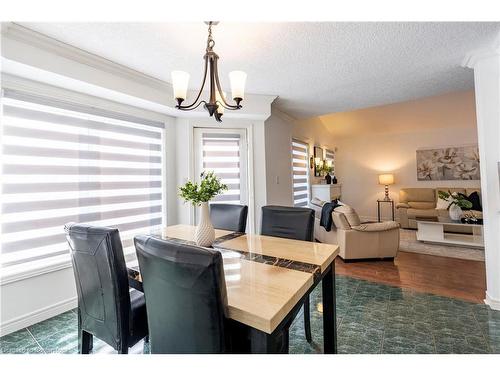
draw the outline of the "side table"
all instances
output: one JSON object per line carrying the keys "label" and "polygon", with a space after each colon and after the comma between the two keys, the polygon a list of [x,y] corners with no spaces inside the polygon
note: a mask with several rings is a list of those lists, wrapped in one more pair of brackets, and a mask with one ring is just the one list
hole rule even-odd
{"label": "side table", "polygon": [[381,222],[381,210],[380,212],[381,203],[389,203],[391,204],[392,218],[393,222],[395,219],[395,215],[394,200],[377,199],[377,210],[378,222]]}

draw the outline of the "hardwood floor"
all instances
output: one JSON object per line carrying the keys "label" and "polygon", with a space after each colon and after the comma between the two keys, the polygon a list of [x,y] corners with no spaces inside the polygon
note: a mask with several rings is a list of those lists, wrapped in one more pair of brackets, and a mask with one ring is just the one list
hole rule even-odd
{"label": "hardwood floor", "polygon": [[369,261],[345,263],[341,258],[337,257],[336,264],[336,272],[340,275],[345,275],[366,280],[415,290],[464,300],[477,303],[484,303],[486,284],[484,262],[402,252],[400,252],[394,262],[388,261]]}

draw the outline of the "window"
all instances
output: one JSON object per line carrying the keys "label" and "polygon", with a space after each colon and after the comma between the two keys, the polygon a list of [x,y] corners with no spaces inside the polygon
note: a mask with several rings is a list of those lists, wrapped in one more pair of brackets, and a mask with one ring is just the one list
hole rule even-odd
{"label": "window", "polygon": [[246,131],[237,129],[219,129],[195,128],[195,148],[197,163],[196,174],[199,176],[202,171],[212,171],[228,186],[228,190],[213,199],[213,202],[221,203],[248,204],[247,183],[247,152]]}
{"label": "window", "polygon": [[293,196],[294,206],[299,207],[308,205],[309,197],[308,174],[308,144],[298,140],[294,139],[292,141],[292,159],[293,181]]}
{"label": "window", "polygon": [[1,267],[12,267],[69,260],[69,255],[63,227],[67,222],[75,222],[119,228],[125,253],[133,253],[133,236],[138,233],[147,233],[161,227],[163,211],[162,183],[163,123],[143,119],[5,89],[3,98],[2,157],[1,251],[0,262]]}

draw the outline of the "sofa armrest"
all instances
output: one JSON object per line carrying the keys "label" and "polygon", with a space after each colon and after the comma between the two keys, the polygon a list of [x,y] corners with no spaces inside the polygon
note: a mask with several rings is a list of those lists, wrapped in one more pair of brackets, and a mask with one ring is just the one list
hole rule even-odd
{"label": "sofa armrest", "polygon": [[410,206],[406,203],[398,203],[396,206],[396,208],[410,208]]}
{"label": "sofa armrest", "polygon": [[398,222],[392,221],[386,221],[384,222],[371,223],[361,224],[362,225],[352,227],[352,229],[357,231],[364,232],[378,232],[391,230],[395,229],[399,229],[400,226]]}

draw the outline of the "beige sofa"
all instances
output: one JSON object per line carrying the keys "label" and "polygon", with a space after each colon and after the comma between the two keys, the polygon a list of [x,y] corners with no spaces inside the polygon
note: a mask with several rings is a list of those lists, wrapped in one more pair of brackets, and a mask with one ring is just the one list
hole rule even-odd
{"label": "beige sofa", "polygon": [[396,257],[399,247],[399,223],[392,221],[377,223],[361,223],[359,217],[353,208],[346,206],[337,207],[332,214],[333,223],[331,231],[327,232],[324,228],[320,226],[320,220],[321,206],[309,205],[316,210],[315,225],[315,237],[319,242],[326,243],[338,244],[340,248],[340,257],[345,260],[392,258]]}
{"label": "beige sofa", "polygon": [[[411,229],[417,229],[417,220],[438,221],[449,221],[449,215],[447,209],[436,209],[438,195],[438,191],[446,191],[457,192],[468,195],[475,191],[481,196],[480,188],[467,188],[439,187],[437,188],[405,188],[400,190],[399,197],[399,202],[396,206],[400,223],[402,228]],[[478,217],[482,217],[482,213],[478,211],[471,211]]]}

